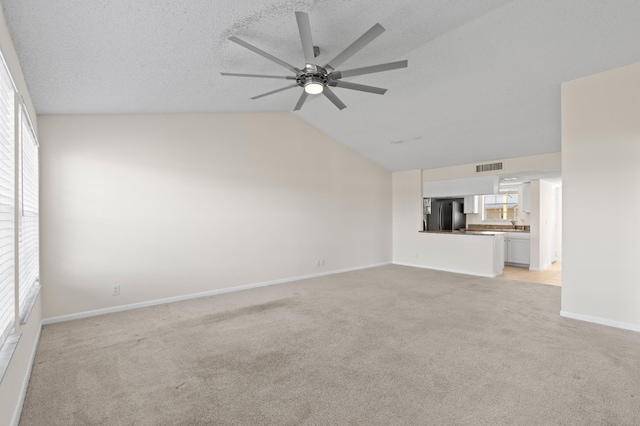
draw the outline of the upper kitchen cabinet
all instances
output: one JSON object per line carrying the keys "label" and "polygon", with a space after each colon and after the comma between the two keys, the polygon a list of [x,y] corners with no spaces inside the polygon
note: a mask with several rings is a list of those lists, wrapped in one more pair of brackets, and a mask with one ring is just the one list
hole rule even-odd
{"label": "upper kitchen cabinet", "polygon": [[475,195],[470,195],[472,196],[465,196],[464,199],[464,214],[475,214],[479,213],[479,196]]}

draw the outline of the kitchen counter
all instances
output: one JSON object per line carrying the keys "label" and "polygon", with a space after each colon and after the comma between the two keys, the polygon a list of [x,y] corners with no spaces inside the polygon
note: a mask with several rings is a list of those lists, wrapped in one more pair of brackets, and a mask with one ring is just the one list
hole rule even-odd
{"label": "kitchen counter", "polygon": [[440,231],[436,230],[427,230],[425,231],[418,231],[421,233],[445,234],[454,235],[490,235],[505,234],[512,231],[499,231],[477,230],[444,230]]}
{"label": "kitchen counter", "polygon": [[506,225],[494,225],[474,224],[470,224],[465,228],[461,230],[470,231],[491,231],[515,233],[530,233],[530,225],[516,225],[512,226]]}
{"label": "kitchen counter", "polygon": [[476,230],[468,230],[462,231],[456,231],[457,233],[461,233],[464,235],[503,235],[507,234],[507,231],[494,231],[482,230],[484,231]]}
{"label": "kitchen counter", "polygon": [[452,234],[477,235],[492,235],[510,233],[516,233],[529,234],[530,230],[529,226],[518,226],[517,228],[511,227],[503,227],[499,225],[477,225],[473,224],[468,228],[462,228],[458,230],[433,230],[417,231],[423,233]]}

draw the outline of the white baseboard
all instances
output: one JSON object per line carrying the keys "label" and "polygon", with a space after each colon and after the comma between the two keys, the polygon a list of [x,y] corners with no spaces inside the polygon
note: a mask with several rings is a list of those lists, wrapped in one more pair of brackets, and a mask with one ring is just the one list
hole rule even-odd
{"label": "white baseboard", "polygon": [[542,271],[547,269],[551,267],[552,265],[552,263],[549,263],[544,265],[538,268],[529,266],[529,270],[534,271]]}
{"label": "white baseboard", "polygon": [[580,314],[573,313],[565,311],[561,311],[560,316],[567,318],[579,320],[622,329],[640,332],[640,325],[612,320],[604,318]]}
{"label": "white baseboard", "polygon": [[27,370],[22,385],[17,405],[14,409],[13,420],[12,418],[11,425],[14,426],[18,426],[23,406],[27,391],[32,369],[34,363],[35,357],[41,334],[42,326],[42,322],[39,326],[37,334],[32,350]]}
{"label": "white baseboard", "polygon": [[391,264],[391,261],[374,264],[325,272],[270,281],[225,288],[208,291],[177,296],[112,307],[66,315],[48,318],[42,321],[43,324],[51,324],[90,317],[129,310],[142,308],[169,303],[204,297],[255,288],[279,284],[341,273],[370,268]]}
{"label": "white baseboard", "polygon": [[459,270],[429,266],[425,265],[415,264],[400,262],[391,262],[395,265],[405,266],[436,270],[441,271],[469,275],[490,278],[494,278],[498,275],[494,274],[485,274],[467,271],[463,270]]}

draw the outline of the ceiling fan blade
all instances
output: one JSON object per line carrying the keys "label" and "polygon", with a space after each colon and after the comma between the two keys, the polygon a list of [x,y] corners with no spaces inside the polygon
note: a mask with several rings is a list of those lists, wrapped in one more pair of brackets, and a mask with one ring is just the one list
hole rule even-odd
{"label": "ceiling fan blade", "polygon": [[309,17],[307,13],[303,12],[295,12],[297,22],[300,36],[306,64],[313,65],[315,68],[315,57],[311,32]]}
{"label": "ceiling fan blade", "polygon": [[322,93],[340,110],[346,108],[346,105],[340,101],[338,97],[327,87],[325,87]]}
{"label": "ceiling fan blade", "polygon": [[308,94],[307,92],[303,90],[301,95],[297,103],[294,108],[294,111],[300,110],[302,107],[308,96]]}
{"label": "ceiling fan blade", "polygon": [[335,69],[352,56],[376,38],[386,30],[380,24],[376,24],[345,49],[332,60],[327,63],[324,68],[330,71]]}
{"label": "ceiling fan blade", "polygon": [[253,74],[231,73],[227,73],[221,72],[222,77],[223,76],[227,76],[246,77],[263,78],[282,79],[294,80],[297,78],[294,76],[279,76],[269,75]]}
{"label": "ceiling fan blade", "polygon": [[338,79],[349,77],[385,71],[402,68],[406,68],[408,65],[408,60],[400,61],[376,65],[354,69],[342,71],[334,71],[330,73],[330,77],[334,80],[340,80]]}
{"label": "ceiling fan blade", "polygon": [[296,73],[300,72],[299,69],[287,63],[252,45],[234,36],[228,38],[230,40],[258,54]]}
{"label": "ceiling fan blade", "polygon": [[263,97],[280,92],[291,88],[298,87],[300,87],[296,84],[292,84],[294,85],[291,85],[281,88],[250,98],[250,99],[254,100]]}
{"label": "ceiling fan blade", "polygon": [[329,85],[341,88],[349,89],[367,92],[377,94],[384,95],[387,89],[380,88],[366,85],[358,84],[340,80],[335,81],[330,81]]}

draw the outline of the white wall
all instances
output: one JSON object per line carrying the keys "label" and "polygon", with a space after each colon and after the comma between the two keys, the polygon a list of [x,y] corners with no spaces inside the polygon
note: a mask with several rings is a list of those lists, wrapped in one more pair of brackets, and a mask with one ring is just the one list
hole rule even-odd
{"label": "white wall", "polygon": [[[44,290],[44,317],[49,318],[208,291],[389,262],[391,258],[391,174],[288,113],[233,114],[62,116],[40,116],[42,196],[42,274],[47,284]],[[111,296],[112,285],[120,285],[121,295]],[[325,259],[325,267],[316,267],[316,259]]]}
{"label": "white wall", "polygon": [[[563,315],[640,331],[640,230],[633,221],[640,208],[640,63],[565,83],[562,87],[563,246],[562,311]],[[602,222],[607,215],[617,218],[610,222]]]}
{"label": "white wall", "polygon": [[[561,169],[561,152],[554,153],[494,160],[480,163],[472,163],[455,166],[451,166],[442,168],[426,169],[422,171],[424,181],[432,181],[461,178],[490,175],[494,174],[499,175],[507,175],[514,173],[546,169]],[[494,162],[503,162],[503,169],[499,171],[476,173],[476,164],[496,163]]]}
{"label": "white wall", "polygon": [[[12,424],[14,413],[18,413],[21,405],[21,399],[26,388],[26,379],[30,370],[31,360],[36,347],[41,325],[41,295],[36,301],[26,324],[18,327],[18,330],[22,335],[0,385],[0,425],[8,425]],[[33,122],[37,127],[37,119],[23,75],[4,17],[2,9],[0,6],[0,48],[19,92],[23,99]],[[42,285],[46,285],[46,281],[42,281]]]}
{"label": "white wall", "polygon": [[562,186],[556,186],[555,189],[556,211],[555,249],[556,251],[554,254],[554,260],[558,262],[562,262],[562,216],[563,218],[562,209]]}
{"label": "white wall", "polygon": [[556,193],[552,183],[542,180],[532,180],[531,185],[531,206],[530,253],[530,269],[538,271],[549,268],[554,260],[554,253],[556,249],[554,246],[554,234],[557,230],[554,224]]}
{"label": "white wall", "polygon": [[418,245],[417,232],[423,229],[422,223],[423,219],[423,210],[421,174],[421,170],[412,170],[414,171],[396,172],[392,174],[393,210],[393,257],[394,261],[402,261],[408,259],[415,259],[415,255]]}

